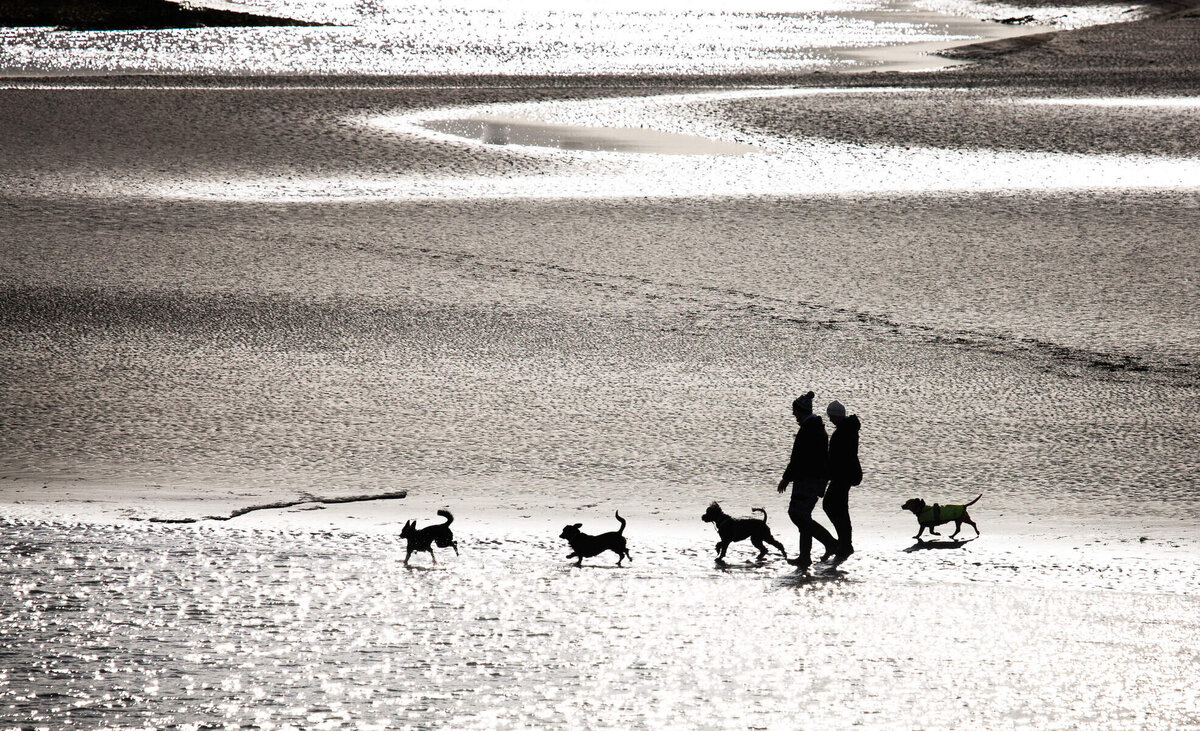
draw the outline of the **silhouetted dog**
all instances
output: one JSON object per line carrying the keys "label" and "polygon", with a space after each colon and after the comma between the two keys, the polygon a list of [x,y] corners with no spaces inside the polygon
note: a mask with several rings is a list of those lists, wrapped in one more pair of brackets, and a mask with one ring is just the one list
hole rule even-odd
{"label": "silhouetted dog", "polygon": [[572,551],[566,558],[578,558],[576,566],[581,566],[583,558],[594,557],[607,550],[611,550],[618,555],[618,567],[626,557],[632,562],[631,556],[626,546],[626,538],[622,535],[627,522],[616,512],[616,519],[622,524],[618,531],[605,533],[594,536],[585,534],[580,531],[581,523],[565,526],[559,537],[568,541]]}
{"label": "silhouetted dog", "polygon": [[749,539],[759,551],[758,557],[759,561],[769,552],[764,543],[770,544],[778,549],[786,559],[786,552],[783,545],[774,538],[766,522],[767,514],[763,508],[753,508],[752,511],[762,512],[763,518],[734,518],[724,513],[717,502],[713,502],[701,517],[702,521],[714,523],[720,538],[716,545],[717,555],[716,560],[722,563],[730,543]]}
{"label": "silhouetted dog", "polygon": [[978,528],[967,512],[966,508],[976,503],[982,496],[981,494],[965,505],[940,505],[936,504],[929,506],[921,498],[914,498],[907,501],[902,505],[902,509],[914,513],[917,517],[920,528],[915,538],[920,539],[922,533],[927,527],[932,535],[940,535],[934,530],[935,526],[953,521],[957,528],[950,538],[954,538],[959,532],[963,523],[969,524],[979,536]]}
{"label": "silhouetted dog", "polygon": [[408,565],[410,556],[415,552],[429,552],[434,563],[437,563],[432,548],[433,544],[441,548],[452,547],[458,556],[457,544],[449,527],[454,519],[451,513],[447,510],[438,510],[437,514],[447,519],[444,523],[417,529],[415,520],[408,520],[401,531],[401,537],[407,539],[407,547],[404,565]]}

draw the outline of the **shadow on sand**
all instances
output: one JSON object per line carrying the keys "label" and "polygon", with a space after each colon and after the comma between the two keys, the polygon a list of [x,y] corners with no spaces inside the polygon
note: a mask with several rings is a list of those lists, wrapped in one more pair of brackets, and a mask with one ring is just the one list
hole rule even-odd
{"label": "shadow on sand", "polygon": [[845,559],[817,562],[806,568],[798,569],[792,573],[781,577],[781,584],[798,587],[812,584],[848,581],[850,577],[849,573],[839,568]]}
{"label": "shadow on sand", "polygon": [[782,561],[772,560],[773,557],[759,559],[748,559],[744,561],[736,562],[728,562],[722,559],[716,559],[714,562],[714,568],[719,571],[727,573],[742,572],[756,572],[766,568],[778,565]]}
{"label": "shadow on sand", "polygon": [[845,582],[850,580],[850,575],[835,564],[816,564],[808,569],[796,571],[780,577],[780,583],[785,586],[799,587],[816,584]]}
{"label": "shadow on sand", "polygon": [[977,539],[977,537],[960,540],[941,540],[929,541],[918,539],[916,543],[907,548],[903,549],[904,552],[912,552],[920,550],[937,549],[955,549],[960,548]]}

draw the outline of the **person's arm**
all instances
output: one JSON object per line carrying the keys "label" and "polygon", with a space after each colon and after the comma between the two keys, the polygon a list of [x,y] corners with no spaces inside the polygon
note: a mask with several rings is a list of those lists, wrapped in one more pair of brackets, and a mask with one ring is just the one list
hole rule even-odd
{"label": "person's arm", "polygon": [[793,481],[795,463],[797,456],[799,444],[799,433],[797,433],[789,459],[777,488],[779,493],[786,492],[788,485]]}

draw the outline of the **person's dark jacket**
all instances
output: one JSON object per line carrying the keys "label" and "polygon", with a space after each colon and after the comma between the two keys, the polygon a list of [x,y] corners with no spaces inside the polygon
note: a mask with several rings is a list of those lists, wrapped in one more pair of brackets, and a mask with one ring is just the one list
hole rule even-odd
{"label": "person's dark jacket", "polygon": [[828,438],[822,419],[814,414],[804,419],[795,437],[790,459],[780,483],[781,488],[789,483],[807,481],[824,481],[828,479]]}
{"label": "person's dark jacket", "polygon": [[859,485],[863,478],[861,466],[858,456],[860,423],[857,415],[850,415],[842,420],[836,427],[828,442],[828,467],[831,484],[837,484],[851,486]]}

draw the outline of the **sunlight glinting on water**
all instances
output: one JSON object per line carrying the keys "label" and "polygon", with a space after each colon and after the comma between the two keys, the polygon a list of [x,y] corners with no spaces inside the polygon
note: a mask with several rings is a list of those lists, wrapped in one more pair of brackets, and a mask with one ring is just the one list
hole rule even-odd
{"label": "sunlight glinting on water", "polygon": [[[1200,186],[1200,160],[1139,155],[1058,153],[849,144],[819,139],[793,139],[738,133],[694,111],[703,102],[760,96],[849,93],[843,90],[771,90],[668,96],[636,100],[619,99],[490,105],[367,118],[361,123],[396,134],[432,138],[446,144],[482,146],[500,153],[569,164],[544,173],[471,177],[415,175],[390,178],[353,177],[164,183],[155,193],[170,198],[289,201],[322,200],[415,200],[482,199],[891,194],[1148,189],[1194,189]],[[610,135],[619,136],[622,128],[644,128],[752,147],[759,151],[733,155],[678,155],[561,149],[559,139],[565,127],[606,128]],[[545,144],[499,144],[447,132],[455,120],[528,120],[530,129],[545,124]],[[887,93],[901,90],[877,89],[865,93]]]}
{"label": "sunlight glinting on water", "polygon": [[[202,28],[148,31],[57,32],[47,28],[0,29],[0,69],[65,73],[87,71],[178,73],[285,74],[297,73],[382,74],[515,74],[755,72],[822,68],[849,61],[835,58],[837,50],[920,42],[949,42],[971,38],[891,7],[887,1],[868,2],[818,2],[785,12],[759,9],[644,7],[566,10],[554,7],[475,8],[452,4],[430,7],[409,5],[370,7],[305,3],[256,5],[248,9],[337,24],[329,27]],[[894,11],[894,19],[856,17],[854,11]]]}
{"label": "sunlight glinting on water", "polygon": [[[514,12],[557,12],[569,15],[592,15],[613,12],[728,12],[732,10],[747,12],[811,13],[845,11],[875,7],[878,0],[756,0],[734,3],[729,0],[605,0],[601,3],[584,0],[521,0],[502,7],[493,0],[428,0],[420,3],[404,0],[247,0],[243,2],[226,2],[220,5],[228,9],[283,15],[327,22],[347,22],[362,18],[385,18],[396,15],[428,11],[469,13],[474,12],[501,13]],[[216,3],[205,3],[217,7]]]}
{"label": "sunlight glinting on water", "polygon": [[[619,728],[793,728],[798,717],[831,728],[920,728],[930,717],[949,728],[989,727],[992,719],[1055,720],[1051,727],[1133,727],[1153,707],[1164,728],[1179,728],[1194,709],[1196,617],[1187,562],[1167,552],[1122,569],[1101,549],[1080,565],[1058,565],[1053,557],[994,548],[960,553],[956,561],[930,552],[879,551],[849,568],[811,576],[794,573],[779,560],[751,563],[744,543],[731,551],[728,567],[713,568],[709,541],[663,540],[642,527],[632,544],[639,560],[619,570],[600,557],[577,569],[562,559],[565,547],[550,535],[462,534],[463,554],[402,568],[403,543],[394,533],[6,523],[9,547],[0,554],[0,608],[10,620],[0,650],[17,664],[0,678],[0,695],[15,722],[37,728]],[[1070,601],[1049,601],[1032,587],[1058,588],[1071,586]],[[946,693],[969,697],[971,702],[944,703]]]}
{"label": "sunlight glinting on water", "polygon": [[1050,27],[1061,30],[1071,29],[1094,25],[1132,21],[1145,16],[1148,6],[1142,5],[1129,6],[1120,4],[1075,6],[1049,6],[1038,4],[1027,6],[1007,3],[1003,5],[992,4],[975,0],[917,0],[916,7],[944,14],[991,19],[1021,19],[1021,24],[1025,24]]}

